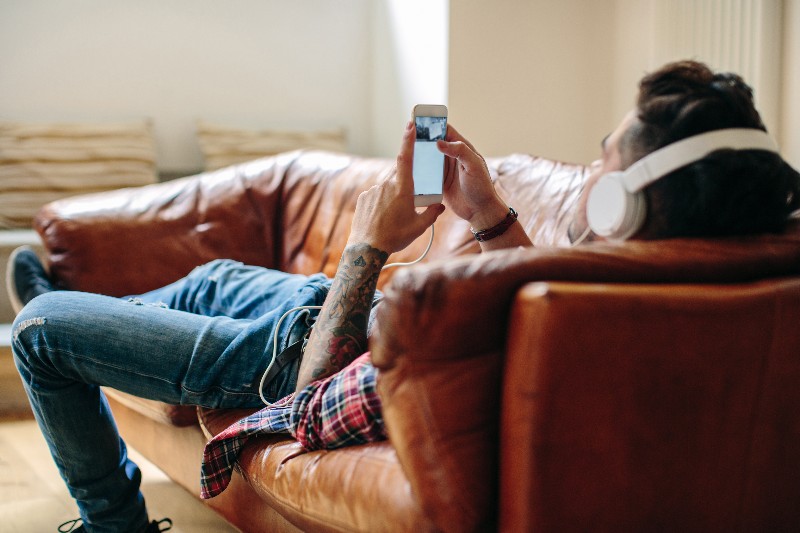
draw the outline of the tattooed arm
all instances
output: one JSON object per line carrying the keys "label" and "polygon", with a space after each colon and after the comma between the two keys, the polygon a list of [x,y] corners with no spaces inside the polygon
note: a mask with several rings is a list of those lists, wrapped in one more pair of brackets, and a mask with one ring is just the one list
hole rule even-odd
{"label": "tattooed arm", "polygon": [[310,337],[298,375],[297,390],[301,390],[312,381],[328,376],[344,368],[357,357],[367,351],[367,325],[379,274],[390,254],[364,243],[358,243],[346,246],[328,295]]}
{"label": "tattooed arm", "polygon": [[349,238],[329,293],[313,329],[300,366],[296,390],[300,391],[311,382],[339,371],[368,349],[366,330],[379,275],[390,254],[403,249],[426,230],[444,210],[444,205],[435,204],[418,213],[414,208],[412,167],[415,130],[410,122],[405,131],[394,174],[361,194],[358,199]]}

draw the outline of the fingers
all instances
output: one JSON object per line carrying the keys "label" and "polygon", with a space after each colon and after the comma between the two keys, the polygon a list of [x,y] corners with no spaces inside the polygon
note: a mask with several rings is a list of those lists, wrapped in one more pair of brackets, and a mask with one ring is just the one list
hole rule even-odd
{"label": "fingers", "polygon": [[405,192],[409,191],[413,191],[413,163],[414,145],[416,132],[413,121],[409,121],[404,131],[400,151],[397,158],[396,169],[397,180],[401,190]]}
{"label": "fingers", "polygon": [[469,141],[465,138],[449,123],[445,141],[438,141],[436,146],[446,155],[457,160],[460,164],[464,166],[467,172],[476,172],[481,168],[485,167],[485,162],[483,158]]}
{"label": "fingers", "polygon": [[442,204],[434,204],[427,207],[425,210],[418,214],[417,220],[419,221],[423,230],[433,224],[436,220],[445,210],[445,206]]}
{"label": "fingers", "polygon": [[483,171],[486,166],[484,159],[469,144],[464,141],[455,141],[451,142],[445,141],[438,141],[437,145],[440,151],[446,155],[457,160],[459,164],[463,166],[468,173],[477,173]]}
{"label": "fingers", "polygon": [[407,222],[408,238],[399,249],[407,247],[412,242],[426,231],[438,218],[446,209],[443,204],[434,204],[427,206],[422,212],[415,212]]}
{"label": "fingers", "polygon": [[477,151],[470,141],[469,141],[464,137],[450,124],[448,124],[447,129],[446,141],[455,142],[462,142],[466,144],[471,150],[477,153]]}

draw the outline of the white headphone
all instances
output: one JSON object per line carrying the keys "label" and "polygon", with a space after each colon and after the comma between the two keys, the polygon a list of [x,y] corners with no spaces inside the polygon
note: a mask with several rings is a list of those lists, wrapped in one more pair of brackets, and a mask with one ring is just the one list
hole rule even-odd
{"label": "white headphone", "polygon": [[589,227],[595,234],[611,239],[624,240],[636,233],[644,224],[646,213],[646,202],[643,189],[671,172],[701,159],[713,151],[721,149],[748,150],[762,150],[778,153],[778,147],[772,138],[763,130],[743,128],[732,128],[711,131],[683,139],[652,152],[623,171],[612,172],[602,176],[592,188],[587,199],[586,214]]}

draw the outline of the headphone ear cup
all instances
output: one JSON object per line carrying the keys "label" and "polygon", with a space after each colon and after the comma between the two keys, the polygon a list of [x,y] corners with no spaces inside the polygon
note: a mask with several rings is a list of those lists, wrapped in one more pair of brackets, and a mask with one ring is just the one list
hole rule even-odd
{"label": "headphone ear cup", "polygon": [[644,223],[646,212],[646,202],[642,192],[631,193],[627,190],[623,181],[624,172],[619,171],[603,175],[595,184],[590,191],[586,207],[586,214],[589,227],[595,234],[609,239],[624,240],[636,233]]}

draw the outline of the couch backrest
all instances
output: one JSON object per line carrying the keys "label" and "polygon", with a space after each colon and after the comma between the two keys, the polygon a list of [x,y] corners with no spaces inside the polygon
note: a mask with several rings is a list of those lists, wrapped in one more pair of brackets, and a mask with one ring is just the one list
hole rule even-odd
{"label": "couch backrest", "polygon": [[[282,233],[279,247],[280,267],[293,272],[334,274],[349,233],[358,194],[378,182],[390,173],[395,161],[384,159],[367,159],[321,152],[304,152],[287,168],[280,205]],[[527,155],[516,154],[487,161],[498,191],[519,213],[519,220],[536,245],[562,245],[568,242],[566,232],[586,174],[584,166],[566,164]],[[467,223],[447,210],[436,223],[436,235],[426,261],[450,258],[480,251]],[[406,249],[393,255],[389,262],[403,262],[417,259],[427,245],[430,233],[425,233]],[[379,287],[385,286],[396,271],[388,270],[382,274]]]}
{"label": "couch backrest", "polygon": [[219,258],[237,259],[247,264],[275,267],[281,263],[278,255],[280,204],[280,193],[286,169],[298,156],[297,151],[211,172],[147,186],[72,197],[45,205],[37,213],[34,224],[44,244],[51,273],[58,284],[65,288],[119,296],[140,293],[166,285],[188,274],[194,267]]}
{"label": "couch backrest", "polygon": [[[53,275],[64,287],[116,295],[135,294],[165,285],[188,273],[194,266],[222,257],[293,272],[334,274],[349,232],[358,194],[387,176],[395,163],[390,159],[372,159],[320,151],[295,151],[165,183],[72,198],[46,205],[37,215],[35,226],[44,239]],[[537,245],[565,244],[568,219],[583,183],[584,168],[525,155],[513,155],[488,161],[499,190],[520,214],[520,220]],[[436,224],[436,237],[427,260],[443,259],[480,251],[466,223],[447,211]],[[429,241],[427,232],[407,249],[394,255],[390,261],[410,261],[420,256]],[[385,286],[397,270],[388,270],[380,277],[379,287]]]}

